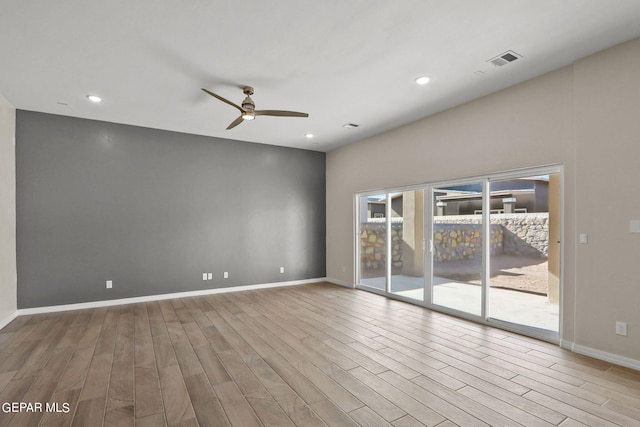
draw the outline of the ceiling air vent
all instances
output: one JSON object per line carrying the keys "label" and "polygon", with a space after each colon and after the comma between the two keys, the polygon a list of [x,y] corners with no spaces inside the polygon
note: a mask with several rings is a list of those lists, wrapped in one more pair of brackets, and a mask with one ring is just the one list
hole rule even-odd
{"label": "ceiling air vent", "polygon": [[509,50],[487,61],[491,63],[495,66],[501,67],[523,57],[517,53],[513,51]]}
{"label": "ceiling air vent", "polygon": [[344,124],[343,127],[346,128],[355,128],[359,127],[359,124],[349,122],[349,123]]}

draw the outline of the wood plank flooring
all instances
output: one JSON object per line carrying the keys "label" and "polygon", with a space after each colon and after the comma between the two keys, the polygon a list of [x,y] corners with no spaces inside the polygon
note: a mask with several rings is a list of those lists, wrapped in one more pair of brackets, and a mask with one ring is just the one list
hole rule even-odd
{"label": "wood plank flooring", "polygon": [[[571,353],[553,345],[462,320],[362,291],[322,283],[21,317],[0,331],[0,402],[41,402],[44,410],[18,413],[0,412],[0,426],[349,426],[582,426],[640,426],[640,373]],[[45,403],[56,404],[60,412],[46,411]]]}

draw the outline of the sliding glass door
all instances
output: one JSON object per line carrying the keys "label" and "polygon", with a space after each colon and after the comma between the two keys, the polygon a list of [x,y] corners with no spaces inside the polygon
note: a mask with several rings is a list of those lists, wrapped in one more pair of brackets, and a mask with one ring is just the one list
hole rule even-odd
{"label": "sliding glass door", "polygon": [[483,182],[471,182],[469,183],[436,187],[432,189],[432,232],[431,241],[433,265],[432,272],[432,304],[479,316],[482,314],[484,233],[482,212],[483,202]]}
{"label": "sliding glass door", "polygon": [[424,190],[409,191],[358,196],[359,217],[358,225],[359,265],[359,285],[373,290],[391,293],[404,298],[422,301],[424,296]]}
{"label": "sliding glass door", "polygon": [[392,216],[391,221],[391,271],[389,292],[398,296],[423,302],[424,295],[424,190],[414,190],[394,194],[391,205]]}
{"label": "sliding glass door", "polygon": [[359,267],[359,285],[386,292],[387,288],[387,242],[387,193],[359,196],[358,200],[359,206],[359,256],[360,260]]}
{"label": "sliding glass door", "polygon": [[497,228],[501,234],[500,250],[491,254],[491,271],[489,299],[490,307],[490,317],[493,319],[549,331],[559,331],[559,275],[560,182],[559,173],[550,174],[492,181],[490,187],[492,199],[491,220],[492,226]]}
{"label": "sliding glass door", "polygon": [[358,263],[356,278],[358,287],[416,303],[427,307],[551,340],[557,340],[560,321],[561,277],[560,241],[561,229],[561,166],[505,173],[465,180],[458,180],[374,193],[357,195],[356,247]]}

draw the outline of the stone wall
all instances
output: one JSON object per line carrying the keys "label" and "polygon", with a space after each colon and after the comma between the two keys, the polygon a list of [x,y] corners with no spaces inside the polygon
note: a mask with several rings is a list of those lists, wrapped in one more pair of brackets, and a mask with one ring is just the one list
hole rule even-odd
{"label": "stone wall", "polygon": [[[448,222],[434,224],[434,261],[439,262],[453,261],[471,259],[481,256],[482,250],[482,226],[479,224],[460,224]],[[499,225],[491,225],[491,255],[503,253],[503,228]]]}
{"label": "stone wall", "polygon": [[[507,254],[511,255],[548,257],[548,213],[530,213],[528,214],[491,214],[491,255]],[[434,238],[435,262],[441,262],[473,259],[481,255],[482,244],[481,215],[454,215],[434,217]],[[365,270],[383,268],[386,263],[386,226],[383,218],[371,222],[361,223],[360,236],[361,265]],[[402,218],[393,218],[391,235],[392,243],[392,269],[401,269],[403,265],[403,256],[402,245],[403,227]]]}
{"label": "stone wall", "polygon": [[504,229],[504,253],[511,255],[520,255],[548,257],[549,221],[549,217],[548,213],[531,213],[527,214],[500,214],[491,216],[491,220],[492,224],[500,224]]}
{"label": "stone wall", "polygon": [[[361,223],[360,235],[361,249],[360,247],[361,267],[368,270],[382,268],[386,265],[386,243],[387,235],[385,222],[376,222]],[[403,265],[402,258],[402,247],[401,243],[403,234],[402,222],[393,221],[391,228],[392,265],[394,269],[401,269]]]}
{"label": "stone wall", "polygon": [[[548,213],[529,213],[525,214],[491,214],[491,255],[501,254],[527,256],[538,256],[546,258],[548,254],[548,224],[549,218]],[[434,245],[436,249],[436,261],[449,261],[467,259],[471,259],[476,256],[473,252],[477,251],[482,245],[480,236],[475,236],[481,227],[481,215],[452,215],[450,216],[442,216],[434,218]],[[456,238],[455,247],[450,240],[438,247],[438,237],[435,233],[440,229],[449,232],[456,232]],[[470,243],[463,248],[459,248],[459,243],[466,243]]]}

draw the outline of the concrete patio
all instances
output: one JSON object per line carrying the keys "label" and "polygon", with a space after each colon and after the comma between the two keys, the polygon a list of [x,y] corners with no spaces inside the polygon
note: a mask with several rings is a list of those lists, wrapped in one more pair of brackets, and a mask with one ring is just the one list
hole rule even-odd
{"label": "concrete patio", "polygon": [[[490,304],[490,318],[552,331],[558,331],[559,321],[559,305],[549,303],[546,296],[512,289],[496,288],[492,287],[489,292]],[[433,303],[442,306],[477,315],[481,315],[481,285],[455,281],[440,277],[434,277]],[[420,301],[424,301],[424,278],[399,275],[392,275],[391,290],[393,294]],[[380,290],[385,290],[385,277],[380,277],[361,279],[360,284]]]}

